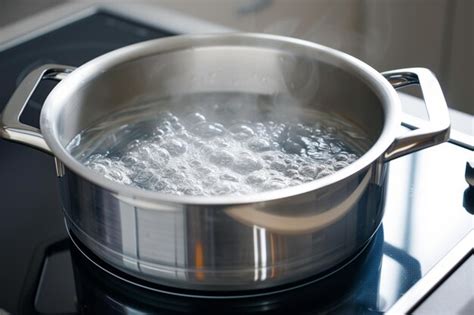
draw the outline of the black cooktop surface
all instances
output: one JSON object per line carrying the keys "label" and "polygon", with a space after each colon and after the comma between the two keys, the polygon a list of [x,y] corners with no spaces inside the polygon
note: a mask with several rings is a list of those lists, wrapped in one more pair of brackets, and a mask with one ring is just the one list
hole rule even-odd
{"label": "black cooktop surface", "polygon": [[[55,175],[54,162],[50,156],[18,144],[0,141],[0,195],[0,248],[5,255],[0,264],[0,307],[12,312],[16,309],[23,278],[26,274],[34,249],[43,241],[59,235],[66,236],[63,223]],[[44,64],[53,63],[75,66],[79,66],[85,62],[112,50],[138,42],[173,35],[172,33],[147,26],[103,12],[98,12],[40,36],[26,41],[0,52],[0,111],[4,107],[18,84],[31,71]],[[42,103],[55,84],[53,81],[43,81],[35,92],[20,120],[38,127]]]}
{"label": "black cooktop surface", "polygon": [[[0,312],[35,314],[89,313],[93,314],[138,312],[168,314],[211,312],[310,314],[325,312],[366,314],[386,311],[472,229],[474,217],[462,206],[467,185],[464,179],[464,168],[471,152],[461,147],[448,143],[413,154],[391,162],[383,226],[363,254],[346,268],[323,281],[307,287],[278,295],[242,300],[224,301],[179,298],[134,287],[103,272],[79,253],[68,239],[63,220],[55,176],[54,162],[51,156],[18,144],[0,141],[0,249],[3,254],[0,263]],[[56,63],[77,66],[108,51],[140,41],[174,34],[141,24],[103,12],[96,13],[0,52],[0,110],[4,106],[20,81],[29,71],[45,63]],[[42,102],[52,88],[54,83],[45,81],[34,95],[22,120],[37,125]]]}

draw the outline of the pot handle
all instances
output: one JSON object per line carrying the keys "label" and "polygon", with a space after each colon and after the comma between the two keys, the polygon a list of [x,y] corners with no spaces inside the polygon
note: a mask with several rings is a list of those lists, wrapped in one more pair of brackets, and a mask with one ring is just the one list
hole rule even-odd
{"label": "pot handle", "polygon": [[384,160],[389,161],[394,159],[419,150],[445,142],[449,139],[450,127],[449,111],[442,91],[438,81],[433,73],[429,70],[425,68],[408,68],[384,72],[382,73],[395,89],[414,84],[419,84],[421,88],[430,121],[427,125],[415,130],[409,132],[405,135],[396,138],[392,144],[387,150],[384,155]]}
{"label": "pot handle", "polygon": [[44,140],[42,135],[40,129],[20,122],[20,118],[27,104],[41,80],[46,79],[60,81],[75,69],[75,67],[52,64],[48,64],[40,67],[28,74],[19,85],[9,100],[3,111],[0,115],[0,137],[10,141],[22,143],[47,153],[52,154],[50,149]]}

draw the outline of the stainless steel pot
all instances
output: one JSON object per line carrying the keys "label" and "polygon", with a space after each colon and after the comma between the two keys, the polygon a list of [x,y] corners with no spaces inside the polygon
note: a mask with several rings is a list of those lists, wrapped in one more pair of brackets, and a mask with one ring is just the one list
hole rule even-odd
{"label": "stainless steel pot", "polygon": [[[55,156],[66,223],[71,232],[96,255],[116,268],[148,281],[180,288],[202,290],[246,290],[273,287],[323,273],[355,255],[372,237],[382,221],[387,161],[445,141],[449,133],[448,111],[438,82],[429,70],[416,68],[380,73],[364,63],[344,53],[316,44],[296,39],[260,34],[227,34],[223,35],[198,35],[173,37],[136,44],[101,56],[76,69],[58,65],[45,65],[27,76],[10,99],[1,116],[1,134],[3,138],[32,146]],[[295,187],[244,196],[222,196],[210,197],[176,196],[141,190],[109,181],[77,162],[64,148],[75,135],[116,111],[145,100],[186,93],[225,91],[274,95],[279,93],[288,94],[301,106],[334,112],[347,118],[365,130],[372,142],[370,149],[356,162],[332,175]],[[394,88],[420,83],[431,121],[423,127],[398,137],[401,120],[400,102]],[[46,99],[41,114],[41,130],[21,123],[19,118],[30,96],[41,79],[61,80]],[[212,72],[213,80],[205,79]]]}

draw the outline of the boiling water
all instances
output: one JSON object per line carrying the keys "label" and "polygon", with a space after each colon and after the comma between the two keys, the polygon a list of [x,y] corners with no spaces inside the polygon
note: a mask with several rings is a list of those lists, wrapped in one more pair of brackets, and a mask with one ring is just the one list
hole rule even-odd
{"label": "boiling water", "polygon": [[[237,96],[202,96],[185,98],[161,100],[118,112],[93,128],[86,130],[74,138],[67,147],[71,154],[89,168],[116,182],[148,190],[180,195],[220,195],[253,193],[277,189],[312,181],[336,172],[353,162],[367,149],[368,141],[362,132],[339,117],[315,111],[308,112],[287,106],[276,114],[273,109],[278,107],[263,98],[244,98]],[[253,106],[246,106],[245,102],[252,102]]]}

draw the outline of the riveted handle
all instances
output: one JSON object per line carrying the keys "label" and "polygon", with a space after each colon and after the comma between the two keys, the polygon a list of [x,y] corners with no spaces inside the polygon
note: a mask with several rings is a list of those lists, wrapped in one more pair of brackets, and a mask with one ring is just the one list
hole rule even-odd
{"label": "riveted handle", "polygon": [[46,79],[60,81],[75,69],[74,67],[54,64],[48,64],[38,68],[27,75],[20,84],[15,91],[8,102],[0,116],[0,137],[12,141],[28,145],[47,153],[52,154],[49,148],[43,138],[40,129],[20,122],[20,118],[27,104],[35,90],[41,80]]}
{"label": "riveted handle", "polygon": [[421,88],[423,95],[429,118],[429,123],[425,126],[409,132],[405,135],[396,138],[392,144],[385,153],[384,158],[386,162],[394,159],[419,150],[442,143],[449,139],[450,127],[449,111],[442,91],[438,81],[435,76],[430,70],[423,68],[409,68],[390,71],[382,73],[395,89],[410,85],[419,84]]}

